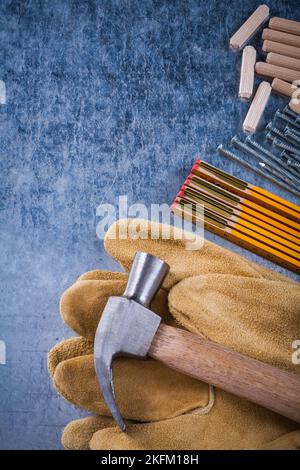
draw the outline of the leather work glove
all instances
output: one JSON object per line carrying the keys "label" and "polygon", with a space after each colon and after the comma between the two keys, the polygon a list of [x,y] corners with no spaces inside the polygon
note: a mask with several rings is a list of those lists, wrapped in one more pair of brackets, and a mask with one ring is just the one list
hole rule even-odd
{"label": "leather work glove", "polygon": [[[93,414],[83,419],[73,421],[66,426],[61,440],[66,449],[118,450],[137,449],[169,450],[218,449],[300,449],[300,428],[298,424],[256,405],[174,371],[151,359],[144,361],[128,358],[119,358],[114,361],[113,371],[117,403],[122,415],[128,422],[127,432],[120,432],[101,397],[95,373],[93,359],[93,342],[96,328],[107,300],[111,295],[123,295],[128,274],[95,270],[82,275],[63,295],[61,301],[61,314],[63,319],[79,336],[62,342],[51,350],[48,357],[49,369],[55,389],[67,400]],[[132,220],[121,220],[109,229],[105,241],[105,249],[128,272],[136,251],[147,251],[170,264],[170,271],[161,289],[152,303],[151,309],[161,315],[164,322],[206,337],[236,351],[294,373],[300,373],[300,366],[292,363],[292,342],[300,337],[300,284],[277,273],[257,265],[234,253],[205,240],[202,248],[197,251],[186,251],[184,240],[176,239],[176,229],[171,228],[171,239],[165,240],[161,235],[162,225],[140,219],[140,239],[110,239],[114,229],[126,231]],[[160,236],[155,241],[149,237],[150,229],[159,230]]]}

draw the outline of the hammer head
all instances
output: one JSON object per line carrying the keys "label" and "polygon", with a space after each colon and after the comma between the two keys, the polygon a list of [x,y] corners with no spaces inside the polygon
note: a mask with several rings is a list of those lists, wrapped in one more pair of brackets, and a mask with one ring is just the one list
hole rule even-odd
{"label": "hammer head", "polygon": [[129,275],[127,286],[122,297],[110,297],[104,310],[96,332],[94,346],[94,357],[96,374],[103,397],[119,427],[124,431],[126,426],[116,405],[112,373],[112,363],[114,358],[118,356],[129,356],[137,358],[146,358],[149,348],[162,319],[149,309],[150,303],[157,292],[169,270],[169,266],[161,260],[147,253],[138,252],[135,256]]}

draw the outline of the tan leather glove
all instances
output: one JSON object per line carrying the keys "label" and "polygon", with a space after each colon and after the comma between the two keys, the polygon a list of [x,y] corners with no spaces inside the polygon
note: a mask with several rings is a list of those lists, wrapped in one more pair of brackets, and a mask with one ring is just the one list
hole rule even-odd
{"label": "tan leather glove", "polygon": [[[114,380],[118,405],[124,418],[130,421],[127,432],[123,433],[116,427],[100,394],[93,363],[93,337],[104,307],[109,296],[123,294],[127,279],[127,274],[93,271],[83,275],[66,291],[61,300],[61,313],[64,320],[80,337],[69,339],[55,346],[49,353],[49,369],[55,387],[62,396],[72,403],[96,415],[72,422],[65,428],[62,440],[64,447],[72,449],[235,449],[272,448],[293,449],[300,448],[300,434],[299,425],[249,402],[219,390],[214,395],[212,387],[171,370],[152,360],[142,361],[125,358],[118,358],[114,364]],[[170,240],[147,238],[150,228],[162,229],[159,225],[140,220],[140,240],[109,239],[114,227],[108,232],[105,242],[106,251],[128,271],[136,251],[146,251],[166,261],[170,266],[170,271],[161,290],[152,303],[152,309],[163,317],[163,321],[188,329],[242,353],[298,374],[300,367],[292,364],[292,342],[300,337],[300,291],[299,284],[207,241],[199,251],[186,251],[184,241],[175,239],[173,228]],[[117,228],[126,229],[130,221],[117,221]]]}

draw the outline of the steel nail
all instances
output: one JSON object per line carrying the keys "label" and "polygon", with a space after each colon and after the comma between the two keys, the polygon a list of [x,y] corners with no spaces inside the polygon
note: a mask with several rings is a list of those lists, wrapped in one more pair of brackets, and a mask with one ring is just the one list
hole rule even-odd
{"label": "steel nail", "polygon": [[290,145],[283,142],[279,139],[275,137],[273,140],[273,144],[279,148],[280,148],[287,151],[292,154],[298,156],[300,156],[300,150]]}
{"label": "steel nail", "polygon": [[250,171],[261,176],[266,179],[289,192],[299,197],[299,191],[294,189],[289,186],[288,186],[274,178],[266,174],[262,171],[254,167],[247,162],[241,159],[231,151],[230,151],[226,149],[221,145],[220,144],[217,148],[218,154],[222,155],[239,164]]}
{"label": "steel nail", "polygon": [[300,124],[297,123],[296,120],[293,119],[280,112],[278,109],[275,114],[275,117],[297,128],[298,129],[300,129]]}
{"label": "steel nail", "polygon": [[[262,157],[264,156],[273,162],[275,162],[283,171],[287,170],[286,166],[286,162],[281,159],[280,156],[275,155],[268,150],[252,138],[254,137],[252,136],[247,136],[246,138],[246,142],[257,150],[257,151]],[[288,172],[291,178],[294,180],[294,177],[297,181],[297,184],[299,184],[299,175],[297,171],[292,168],[288,168]]]}
{"label": "steel nail", "polygon": [[295,145],[298,147],[300,146],[300,135],[297,134],[292,131],[288,128],[289,129],[285,129],[284,133],[294,144]]}
{"label": "steel nail", "polygon": [[290,175],[282,168],[276,163],[272,162],[267,161],[269,160],[252,148],[246,143],[242,142],[236,135],[231,141],[232,145],[241,150],[247,153],[253,157],[259,162],[260,166],[265,167],[266,164],[270,173],[274,176],[286,182],[287,178],[291,184],[295,185],[296,188],[298,188],[299,182]]}

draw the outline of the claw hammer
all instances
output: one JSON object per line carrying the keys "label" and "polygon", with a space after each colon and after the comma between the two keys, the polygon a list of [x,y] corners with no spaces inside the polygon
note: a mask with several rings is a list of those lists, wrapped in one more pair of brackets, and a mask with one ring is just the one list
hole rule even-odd
{"label": "claw hammer", "polygon": [[213,385],[235,395],[249,400],[288,418],[300,423],[300,376],[285,371],[241,354],[193,333],[161,323],[161,318],[149,308],[152,300],[160,287],[169,270],[169,266],[163,261],[148,253],[138,252],[135,256],[129,275],[127,286],[122,296],[109,298],[96,331],[94,346],[94,356],[96,375],[105,401],[120,429],[125,431],[126,425],[117,406],[113,385],[112,364],[116,356],[128,356],[136,358],[144,358],[151,357],[182,373]]}

